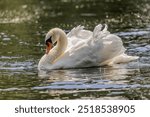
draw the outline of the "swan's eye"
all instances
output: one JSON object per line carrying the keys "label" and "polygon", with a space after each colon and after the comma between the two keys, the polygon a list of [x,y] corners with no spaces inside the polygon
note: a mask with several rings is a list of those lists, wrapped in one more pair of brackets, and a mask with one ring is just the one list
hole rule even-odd
{"label": "swan's eye", "polygon": [[49,41],[52,45],[52,39],[51,38],[53,37],[49,36],[51,37],[46,40],[46,44],[48,47],[48,43]]}
{"label": "swan's eye", "polygon": [[57,45],[57,41],[52,45],[55,46]]}

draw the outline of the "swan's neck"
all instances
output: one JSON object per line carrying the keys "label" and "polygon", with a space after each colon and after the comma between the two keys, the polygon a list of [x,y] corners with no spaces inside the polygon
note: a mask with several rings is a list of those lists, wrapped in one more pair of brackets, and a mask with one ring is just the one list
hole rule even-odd
{"label": "swan's neck", "polygon": [[52,60],[50,60],[52,64],[58,60],[63,54],[65,51],[67,47],[68,41],[67,43],[67,38],[66,34],[62,31],[60,29],[59,34],[59,39],[58,37],[57,41],[58,39],[57,44],[50,52],[49,55],[51,59]]}

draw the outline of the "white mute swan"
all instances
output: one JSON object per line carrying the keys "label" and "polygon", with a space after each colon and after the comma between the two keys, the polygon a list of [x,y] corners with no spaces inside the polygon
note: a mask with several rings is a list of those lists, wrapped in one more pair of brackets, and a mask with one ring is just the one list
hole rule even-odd
{"label": "white mute swan", "polygon": [[[41,70],[61,69],[68,68],[89,67],[95,66],[110,65],[114,65],[112,64],[127,62],[138,59],[138,57],[136,56],[129,56],[124,53],[126,49],[124,47],[121,38],[107,31],[107,25],[104,26],[104,27],[100,24],[95,27],[95,28],[93,32],[92,32],[88,30],[84,30],[84,26],[79,26],[75,28],[74,28],[66,35],[64,31],[58,28],[54,28],[49,31],[46,36],[45,41],[47,48],[46,46],[46,51],[45,55],[41,58],[38,65],[38,69]],[[55,46],[53,45],[57,42]]]}

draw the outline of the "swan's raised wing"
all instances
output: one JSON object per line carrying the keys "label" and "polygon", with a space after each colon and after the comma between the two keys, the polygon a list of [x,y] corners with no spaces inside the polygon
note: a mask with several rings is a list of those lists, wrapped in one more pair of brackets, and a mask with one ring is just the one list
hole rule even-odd
{"label": "swan's raised wing", "polygon": [[84,29],[84,26],[79,26],[81,25],[78,26],[74,28],[67,34],[68,42],[68,48],[70,48],[79,44],[80,42],[80,44],[83,43],[92,37],[93,33],[91,31],[87,30]]}
{"label": "swan's raised wing", "polygon": [[91,31],[87,30],[84,29],[84,26],[79,26],[81,25],[78,26],[73,28],[67,35],[68,38],[72,38],[73,37],[85,39],[89,38],[93,33]]}
{"label": "swan's raised wing", "polygon": [[102,27],[101,23],[100,25],[96,26],[93,32],[93,41],[95,48],[98,48],[95,50],[99,50],[95,53],[99,56],[99,60],[101,60],[101,63],[103,61],[112,59],[117,56],[124,53],[126,49],[124,48],[121,38],[116,35],[112,34],[111,35],[109,31],[107,31],[108,26],[107,28],[107,25],[104,25],[106,26],[102,28]]}
{"label": "swan's raised wing", "polygon": [[98,25],[94,28],[93,34],[93,38],[96,39],[103,39],[101,38],[105,37],[111,33],[107,30],[108,28],[109,27],[105,24],[104,26],[100,24]]}

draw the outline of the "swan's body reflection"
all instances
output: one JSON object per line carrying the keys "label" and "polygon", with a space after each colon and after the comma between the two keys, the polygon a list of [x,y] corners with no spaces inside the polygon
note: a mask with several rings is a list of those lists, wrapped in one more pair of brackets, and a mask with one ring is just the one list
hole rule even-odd
{"label": "swan's body reflection", "polygon": [[[132,75],[139,75],[139,70],[138,63],[134,62],[135,66],[131,68],[131,66],[129,69],[128,65],[123,64],[119,64],[112,67],[108,67],[93,68],[79,69],[61,70],[57,70],[48,72],[43,71],[39,72],[39,76],[44,79],[44,81],[42,85],[42,87],[35,87],[36,89],[47,90],[51,96],[55,96],[59,97],[61,95],[65,95],[65,94],[69,95],[69,94],[73,96],[76,95],[81,97],[83,98],[85,97],[80,94],[85,94],[92,93],[94,90],[95,94],[91,94],[92,97],[100,96],[100,93],[97,92],[105,91],[104,92],[117,90],[116,94],[117,93],[125,93],[121,90],[127,90],[135,86],[133,82],[134,80]],[[120,97],[119,95],[118,99],[120,99]],[[114,97],[117,98],[116,96]]]}

